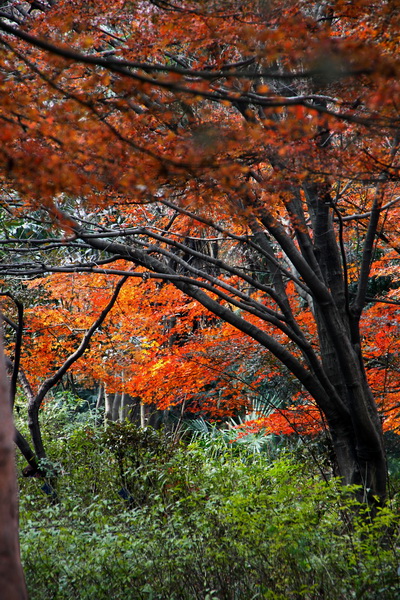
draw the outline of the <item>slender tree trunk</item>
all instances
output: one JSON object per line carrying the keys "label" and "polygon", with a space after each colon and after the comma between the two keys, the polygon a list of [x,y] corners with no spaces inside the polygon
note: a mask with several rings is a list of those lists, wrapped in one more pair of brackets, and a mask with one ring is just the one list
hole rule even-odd
{"label": "slender tree trunk", "polygon": [[99,385],[97,397],[96,402],[96,410],[100,409],[104,404],[104,387],[103,383],[100,383]]}
{"label": "slender tree trunk", "polygon": [[140,405],[140,426],[143,428],[147,426],[148,418],[148,409],[147,405],[143,402],[141,400]]}
{"label": "slender tree trunk", "polygon": [[129,415],[133,407],[132,405],[133,403],[132,398],[127,393],[123,392],[121,396],[121,401],[119,418],[121,422],[125,421],[125,419],[129,418]]}
{"label": "slender tree trunk", "polygon": [[130,404],[127,405],[128,410],[126,416],[130,422],[135,424],[140,425],[141,401],[139,397],[133,397],[126,393],[126,402]]}
{"label": "slender tree trunk", "polygon": [[112,410],[112,421],[116,423],[119,419],[119,414],[121,403],[121,394],[117,392],[115,392],[113,401]]}
{"label": "slender tree trunk", "polygon": [[14,440],[17,446],[27,461],[28,465],[23,471],[24,476],[28,476],[28,474],[32,474],[38,472],[38,463],[35,454],[31,448],[28,442],[16,428]]}
{"label": "slender tree trunk", "polygon": [[114,396],[108,392],[106,386],[104,386],[104,393],[105,411],[104,420],[105,418],[105,423],[112,421],[112,412],[113,402]]}
{"label": "slender tree trunk", "polygon": [[0,596],[6,600],[27,600],[27,594],[23,572],[20,560],[18,532],[18,508],[16,476],[14,453],[14,438],[15,432],[12,417],[9,386],[6,374],[2,342],[0,339]]}

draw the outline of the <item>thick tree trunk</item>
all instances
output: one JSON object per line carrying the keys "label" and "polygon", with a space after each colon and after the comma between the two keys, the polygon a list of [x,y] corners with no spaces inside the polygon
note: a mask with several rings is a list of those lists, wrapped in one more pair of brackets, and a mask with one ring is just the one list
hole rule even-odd
{"label": "thick tree trunk", "polygon": [[[338,473],[346,486],[354,484],[360,486],[360,490],[355,494],[360,502],[365,502],[372,506],[380,505],[384,503],[386,496],[386,474],[387,470],[386,459],[383,443],[365,444],[359,443],[351,426],[342,425],[330,428]],[[381,438],[377,430],[377,440]]]}
{"label": "thick tree trunk", "polygon": [[[348,413],[337,417],[333,420],[327,417],[338,468],[338,474],[342,477],[344,484],[356,484],[362,487],[357,495],[359,500],[374,505],[384,502],[386,497],[386,477],[387,469],[382,428],[374,399],[368,384],[360,357],[350,340],[345,315],[342,322],[343,334],[343,343],[337,348],[330,334],[330,325],[326,323],[325,315],[316,310],[323,368],[338,395],[348,409]],[[341,327],[337,324],[336,331]]]}
{"label": "thick tree trunk", "polygon": [[[316,258],[320,277],[331,294],[330,302],[315,302],[312,307],[317,326],[321,362],[326,376],[348,410],[348,415],[337,415],[333,422],[327,415],[339,472],[345,484],[356,484],[362,486],[358,496],[360,500],[369,503],[384,502],[386,495],[386,477],[387,469],[382,428],[376,404],[368,384],[364,368],[360,344],[359,319],[362,311],[351,305],[349,295],[347,277],[344,273],[346,262],[344,247],[340,248],[334,228],[332,206],[329,186],[308,182],[304,187],[309,212],[313,225],[314,237],[311,244],[311,239],[304,234],[304,214],[300,203],[293,201],[291,209],[293,214],[302,215],[303,228],[297,235],[300,248],[305,257],[312,247],[312,256]],[[373,246],[375,223],[370,242],[366,240],[364,246],[364,254],[370,252]],[[366,273],[369,273],[370,261],[368,255],[365,263]],[[360,302],[361,307],[365,301],[364,297]]]}
{"label": "thick tree trunk", "polygon": [[26,600],[27,596],[23,571],[20,560],[18,534],[18,510],[17,491],[14,452],[14,438],[15,432],[12,419],[10,400],[9,387],[6,375],[2,341],[0,341],[0,597],[9,600]]}

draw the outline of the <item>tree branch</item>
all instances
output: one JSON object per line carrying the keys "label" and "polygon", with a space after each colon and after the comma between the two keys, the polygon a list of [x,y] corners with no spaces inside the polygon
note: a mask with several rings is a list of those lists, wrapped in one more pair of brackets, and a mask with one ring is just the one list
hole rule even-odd
{"label": "tree branch", "polygon": [[38,412],[42,402],[48,391],[58,383],[73,363],[80,358],[88,347],[92,336],[101,325],[113,307],[116,301],[122,287],[128,278],[125,274],[117,284],[110,300],[84,336],[77,350],[70,355],[63,364],[56,372],[55,374],[45,380],[40,387],[35,397],[30,400],[28,407],[28,415],[29,419],[28,423],[31,431],[33,441],[38,458],[43,458],[45,455],[38,419]]}

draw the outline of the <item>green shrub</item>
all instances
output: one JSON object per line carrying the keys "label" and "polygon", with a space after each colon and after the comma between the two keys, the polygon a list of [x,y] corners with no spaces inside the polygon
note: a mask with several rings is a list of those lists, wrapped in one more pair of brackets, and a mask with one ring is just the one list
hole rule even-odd
{"label": "green shrub", "polygon": [[104,445],[112,455],[116,466],[116,473],[120,488],[118,493],[132,506],[143,506],[151,503],[154,495],[157,500],[162,480],[165,466],[176,450],[176,445],[164,430],[156,430],[151,427],[142,428],[128,422],[123,423],[109,423],[102,436],[102,441]]}
{"label": "green shrub", "polygon": [[[232,454],[228,446],[216,453],[195,443],[186,448],[169,444],[161,434],[124,425],[116,426],[103,433],[80,426],[60,449],[61,463],[68,463],[68,472],[60,478],[61,504],[51,507],[39,496],[21,494],[21,550],[31,599],[132,600],[302,600],[395,600],[399,597],[398,524],[395,512],[388,507],[380,510],[373,522],[356,504],[352,489],[343,490],[335,480],[322,482],[306,464],[284,457],[272,463],[264,454]],[[117,494],[121,484],[120,461],[130,492],[137,495],[130,507]]]}

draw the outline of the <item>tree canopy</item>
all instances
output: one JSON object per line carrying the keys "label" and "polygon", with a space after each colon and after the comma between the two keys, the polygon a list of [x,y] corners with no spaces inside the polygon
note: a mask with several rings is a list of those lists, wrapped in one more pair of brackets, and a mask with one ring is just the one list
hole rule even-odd
{"label": "tree canopy", "polygon": [[[330,1],[178,2],[150,1],[60,2],[7,3],[1,12],[0,84],[2,225],[0,277],[12,297],[28,298],[22,364],[33,385],[33,419],[45,397],[36,392],[75,350],[109,302],[118,280],[127,276],[113,311],[78,364],[81,373],[164,407],[189,401],[195,410],[205,406],[217,415],[231,413],[249,403],[246,369],[254,387],[283,373],[290,383],[298,423],[328,427],[343,481],[364,485],[365,497],[385,499],[386,465],[381,426],[395,431],[399,423],[398,324],[399,110],[399,9],[395,1]],[[284,432],[289,414],[273,412],[263,425]],[[18,330],[8,297],[3,307]]]}

